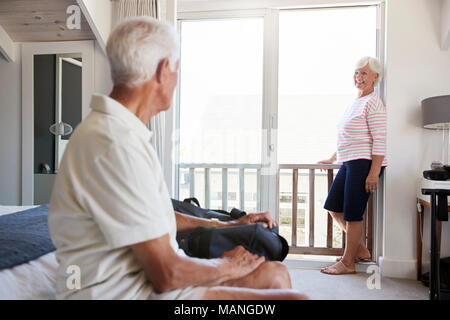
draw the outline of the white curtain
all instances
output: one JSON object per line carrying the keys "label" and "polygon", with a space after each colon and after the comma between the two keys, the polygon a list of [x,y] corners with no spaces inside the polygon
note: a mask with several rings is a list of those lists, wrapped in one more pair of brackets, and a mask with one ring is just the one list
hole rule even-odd
{"label": "white curtain", "polygon": [[[161,4],[165,1],[155,0],[117,0],[114,7],[115,15],[115,24],[126,18],[136,16],[150,16],[159,20],[161,19]],[[153,133],[152,143],[156,151],[163,168],[165,163],[164,158],[165,125],[165,114],[161,112],[157,115],[153,117],[147,125],[148,127]]]}
{"label": "white curtain", "polygon": [[161,15],[160,14],[160,0],[117,0],[117,20],[119,21],[123,19],[128,17],[139,16],[150,16],[160,20]]}

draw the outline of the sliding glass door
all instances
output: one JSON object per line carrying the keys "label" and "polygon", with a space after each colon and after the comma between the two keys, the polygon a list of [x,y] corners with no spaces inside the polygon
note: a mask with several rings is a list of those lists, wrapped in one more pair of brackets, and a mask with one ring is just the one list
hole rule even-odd
{"label": "sliding glass door", "polygon": [[[332,171],[318,170],[314,166],[318,161],[328,159],[336,151],[337,125],[346,108],[352,103],[357,94],[353,82],[354,64],[364,56],[377,56],[377,6],[362,7],[308,9],[279,11],[279,75],[278,98],[278,131],[277,156],[280,169],[279,178],[279,210],[280,232],[291,241],[291,245],[302,247],[343,247],[342,233],[337,225],[330,225],[331,221],[323,207],[328,191],[329,176],[333,177]],[[293,195],[293,182],[297,194]]]}
{"label": "sliding glass door", "polygon": [[285,236],[293,247],[308,247],[312,254],[336,254],[344,244],[342,234],[322,209],[329,186],[338,167],[327,167],[327,171],[320,171],[317,162],[330,157],[336,149],[336,126],[345,109],[355,99],[356,91],[353,84],[354,65],[360,57],[379,55],[379,6],[350,7],[291,10],[266,10],[190,13],[180,14],[181,55],[177,124],[176,197],[180,199],[195,196],[205,207],[229,210],[235,206],[248,211],[267,210],[278,220],[281,234]]}
{"label": "sliding glass door", "polygon": [[194,196],[199,199],[203,206],[219,209],[229,210],[234,207],[254,211],[258,210],[258,182],[261,165],[261,147],[263,100],[263,19],[259,17],[253,18],[197,20],[180,22],[181,48],[179,98],[179,149],[177,165],[178,181],[178,198],[182,199]]}

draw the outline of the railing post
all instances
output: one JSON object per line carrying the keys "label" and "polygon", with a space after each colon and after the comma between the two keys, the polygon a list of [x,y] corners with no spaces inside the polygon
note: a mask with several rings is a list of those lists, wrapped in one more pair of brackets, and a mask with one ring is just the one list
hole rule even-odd
{"label": "railing post", "polygon": [[189,173],[190,191],[190,197],[195,197],[195,168],[189,168]]}
{"label": "railing post", "polygon": [[276,222],[279,226],[280,224],[280,179],[281,171],[279,167],[277,170],[276,193],[277,195],[276,218]]}
{"label": "railing post", "polygon": [[261,169],[259,168],[258,167],[256,175],[257,179],[257,186],[256,184],[257,192],[257,204],[256,202],[257,207],[257,211],[260,211],[261,209],[261,174]]}
{"label": "railing post", "polygon": [[226,168],[222,168],[222,209],[226,211],[228,206],[227,207],[228,187],[228,169]]}
{"label": "railing post", "polygon": [[239,168],[239,191],[240,197],[239,195],[240,208],[241,210],[245,210],[245,173],[244,168]]}
{"label": "railing post", "polygon": [[210,168],[205,168],[205,208],[209,208],[211,207],[210,202]]}
{"label": "railing post", "polygon": [[342,248],[345,248],[346,244],[346,233],[343,229],[342,231]]}
{"label": "railing post", "polygon": [[293,169],[293,173],[292,200],[292,229],[291,242],[291,246],[296,247],[297,245],[297,209],[298,187],[298,169]]}
{"label": "railing post", "polygon": [[315,203],[315,169],[309,169],[309,218],[309,247],[314,247],[314,225]]}
{"label": "railing post", "polygon": [[[327,214],[327,248],[332,248],[333,246],[333,220],[330,214]],[[329,169],[327,170],[328,176],[328,193],[331,188],[331,186],[333,182],[333,169]]]}

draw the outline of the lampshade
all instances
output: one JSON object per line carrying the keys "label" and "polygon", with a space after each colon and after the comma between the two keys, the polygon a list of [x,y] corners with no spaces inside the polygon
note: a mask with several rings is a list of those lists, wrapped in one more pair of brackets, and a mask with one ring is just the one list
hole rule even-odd
{"label": "lampshade", "polygon": [[422,114],[423,124],[424,128],[431,129],[435,129],[450,128],[450,95],[446,95],[444,96],[439,96],[427,98],[422,101]]}

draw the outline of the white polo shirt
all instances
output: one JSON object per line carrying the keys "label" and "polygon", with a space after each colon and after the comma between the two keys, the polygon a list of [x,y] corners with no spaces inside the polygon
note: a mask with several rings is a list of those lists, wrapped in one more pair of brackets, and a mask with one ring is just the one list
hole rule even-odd
{"label": "white polo shirt", "polygon": [[[157,238],[169,233],[173,249],[181,255],[185,254],[178,246],[176,239],[176,222],[173,208],[158,159],[150,143],[152,133],[147,128],[137,117],[118,102],[106,96],[94,95],[91,104],[92,111],[88,116],[75,130],[65,151],[52,193],[48,218],[51,237],[56,249],[56,257],[59,264],[56,282],[56,297],[60,299],[146,299],[153,291],[151,284],[147,281],[143,270],[135,258],[130,245]],[[80,289],[76,288],[77,269],[80,271]]]}

